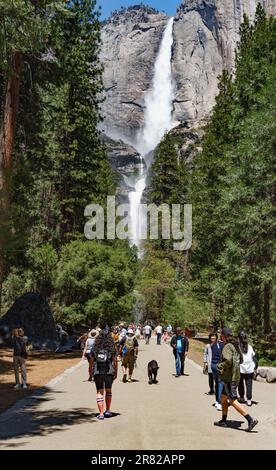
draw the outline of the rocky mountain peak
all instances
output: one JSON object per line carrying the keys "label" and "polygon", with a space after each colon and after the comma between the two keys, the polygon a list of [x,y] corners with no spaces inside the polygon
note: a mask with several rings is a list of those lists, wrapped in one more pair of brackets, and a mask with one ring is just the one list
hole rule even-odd
{"label": "rocky mountain peak", "polygon": [[152,82],[154,66],[163,34],[168,18],[166,14],[144,5],[136,5],[131,7],[122,9],[113,13],[109,20],[102,25],[102,46],[100,58],[104,66],[104,73],[103,78],[105,89],[105,101],[102,106],[102,114],[104,118],[103,128],[107,135],[117,140],[123,138],[125,142],[133,144],[137,133],[143,122],[144,116],[144,98]]}
{"label": "rocky mountain peak", "polygon": [[120,10],[115,10],[107,20],[102,25],[111,24],[115,26],[127,21],[135,21],[139,23],[146,23],[150,21],[152,15],[157,15],[161,12],[153,8],[143,4],[138,4],[140,5],[135,5],[124,8],[122,6]]}

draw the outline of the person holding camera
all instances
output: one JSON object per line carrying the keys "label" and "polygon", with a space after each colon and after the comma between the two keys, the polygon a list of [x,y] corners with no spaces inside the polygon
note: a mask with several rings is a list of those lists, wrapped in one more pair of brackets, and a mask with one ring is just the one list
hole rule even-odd
{"label": "person holding camera", "polygon": [[[16,390],[21,388],[26,389],[27,387],[27,371],[26,367],[27,351],[26,342],[27,344],[27,337],[24,336],[24,332],[23,328],[15,328],[12,333],[13,355],[13,362],[14,366],[15,378],[16,383],[14,387]],[[22,383],[21,385],[20,378],[20,372],[21,376]]]}

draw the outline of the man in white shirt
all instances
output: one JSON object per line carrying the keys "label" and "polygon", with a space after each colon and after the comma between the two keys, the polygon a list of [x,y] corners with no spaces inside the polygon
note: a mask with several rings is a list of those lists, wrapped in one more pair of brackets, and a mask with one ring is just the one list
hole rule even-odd
{"label": "man in white shirt", "polygon": [[146,344],[149,344],[150,339],[152,330],[151,326],[148,324],[144,327],[144,331]]}
{"label": "man in white shirt", "polygon": [[155,327],[155,331],[157,336],[157,345],[161,345],[161,341],[162,333],[163,329],[161,325],[158,324],[156,328]]}

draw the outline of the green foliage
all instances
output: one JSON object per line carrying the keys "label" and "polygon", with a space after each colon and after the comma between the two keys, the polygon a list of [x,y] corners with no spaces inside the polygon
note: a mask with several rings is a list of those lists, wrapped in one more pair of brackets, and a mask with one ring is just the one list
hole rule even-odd
{"label": "green foliage", "polygon": [[27,254],[28,259],[29,263],[29,272],[28,279],[32,290],[40,292],[42,296],[49,297],[53,290],[53,285],[55,277],[55,271],[58,260],[58,256],[53,247],[49,244],[45,244],[33,250],[30,250]]}
{"label": "green foliage", "polygon": [[169,134],[167,134],[160,143],[155,152],[155,159],[152,168],[153,177],[151,183],[150,202],[159,205],[164,202],[168,204],[183,204],[185,201],[185,197],[187,190],[187,186],[185,186],[185,177],[187,180],[185,163],[180,159],[177,150],[177,140]]}
{"label": "green foliage", "polygon": [[6,312],[13,304],[17,297],[19,297],[26,292],[27,282],[26,276],[20,271],[16,268],[12,268],[10,271],[3,284],[2,293],[2,309],[0,312],[0,316]]}
{"label": "green foliage", "polygon": [[221,324],[227,322],[236,330],[242,327],[248,331],[269,332],[274,323],[272,302],[273,282],[275,277],[274,242],[275,225],[273,216],[275,204],[275,178],[273,170],[275,151],[275,72],[275,42],[276,22],[272,18],[267,19],[260,5],[257,10],[255,25],[251,26],[246,17],[241,29],[241,41],[238,48],[236,61],[237,69],[234,82],[225,72],[220,79],[220,92],[217,98],[212,118],[206,129],[206,133],[203,142],[203,151],[196,158],[194,164],[195,169],[191,183],[189,195],[194,208],[194,244],[190,259],[194,284],[197,294],[212,297],[217,318]]}
{"label": "green foliage", "polygon": [[138,290],[142,297],[144,305],[146,318],[157,320],[161,320],[164,305],[165,295],[168,290],[173,288],[175,276],[175,272],[169,261],[165,258],[159,257],[158,253],[148,244],[147,251],[144,257],[141,261],[138,277],[136,283],[136,289]]}
{"label": "green foliage", "polygon": [[44,45],[45,40],[49,35],[51,28],[51,18],[59,12],[64,11],[64,0],[54,0],[50,1],[40,0],[35,1],[27,0],[0,0],[0,61],[1,67],[9,71],[11,55],[17,50],[23,54],[35,53],[40,50]]}
{"label": "green foliage", "polygon": [[193,329],[204,331],[210,327],[210,320],[212,313],[212,309],[210,303],[196,298],[188,285],[187,285],[179,289],[169,290],[166,296],[162,315],[162,319],[165,324],[171,324],[175,327],[179,326],[183,328],[188,327],[195,328]]}
{"label": "green foliage", "polygon": [[93,241],[73,241],[63,247],[60,259],[57,265],[55,284],[55,301],[60,305],[58,319],[65,324],[74,325],[81,323],[92,326],[96,324],[100,318],[107,318],[113,321],[129,317],[133,308],[134,298],[132,294],[136,265],[136,259],[130,247],[126,244],[119,244],[115,247]]}
{"label": "green foliage", "polygon": [[[185,201],[193,204],[193,246],[189,253],[174,257],[170,244],[154,243],[152,257],[164,257],[176,271],[175,284],[166,292],[163,311],[163,320],[183,324],[201,325],[213,323],[215,327],[227,324],[237,333],[241,328],[259,337],[255,344],[267,341],[266,336],[276,326],[275,307],[275,163],[276,145],[275,118],[276,108],[275,93],[276,71],[275,57],[276,37],[276,19],[267,18],[260,4],[257,9],[255,22],[252,26],[245,16],[241,30],[241,39],[236,56],[236,71],[234,79],[225,70],[219,78],[219,91],[211,119],[205,128],[201,151],[194,158],[191,171],[187,168],[181,177],[176,176],[177,161],[175,145],[171,136],[164,141],[157,152],[153,181],[153,195],[158,202],[174,202],[172,196],[180,187]],[[263,348],[259,353],[271,360],[271,347],[266,343],[267,349]]]}

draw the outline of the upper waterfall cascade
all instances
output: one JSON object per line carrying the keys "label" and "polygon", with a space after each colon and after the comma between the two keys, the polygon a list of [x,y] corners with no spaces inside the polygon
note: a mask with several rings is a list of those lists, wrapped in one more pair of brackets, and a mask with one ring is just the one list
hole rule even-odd
{"label": "upper waterfall cascade", "polygon": [[154,68],[154,74],[152,86],[146,95],[145,100],[145,115],[144,124],[137,136],[136,148],[145,159],[147,165],[145,168],[141,163],[141,166],[134,189],[129,195],[130,211],[131,243],[139,247],[144,222],[139,211],[139,206],[146,184],[148,170],[151,162],[146,156],[153,151],[160,142],[167,131],[171,130],[174,126],[172,118],[174,91],[171,62],[173,39],[173,26],[174,18],[170,18],[165,29]]}
{"label": "upper waterfall cascade", "polygon": [[173,26],[174,18],[170,18],[165,29],[160,48],[154,68],[154,75],[152,88],[147,94],[145,100],[145,116],[144,125],[138,134],[136,147],[143,157],[156,148],[166,132],[170,130],[173,126],[173,122],[172,118],[174,90],[173,86],[171,62],[173,39]]}

